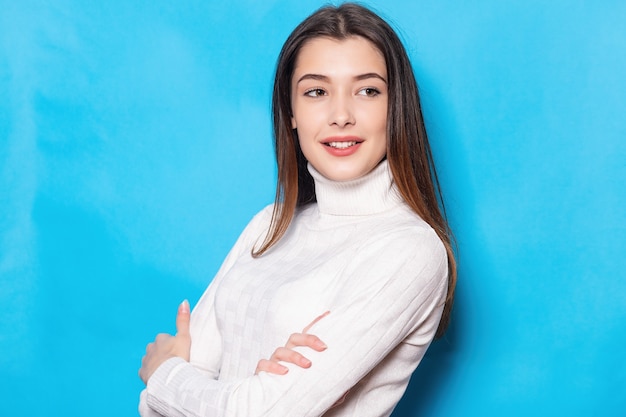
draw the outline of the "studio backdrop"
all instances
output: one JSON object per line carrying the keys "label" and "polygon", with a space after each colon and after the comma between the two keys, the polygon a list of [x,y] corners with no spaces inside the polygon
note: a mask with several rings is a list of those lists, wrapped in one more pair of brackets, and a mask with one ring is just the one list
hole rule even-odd
{"label": "studio backdrop", "polygon": [[[286,37],[296,24],[323,4],[319,1],[158,1],[0,0],[0,416],[137,416],[138,395],[143,385],[137,375],[146,344],[159,332],[173,332],[177,304],[187,297],[195,305],[246,222],[274,198],[276,169],[273,157],[270,105],[275,60]],[[446,337],[432,344],[393,417],[442,416],[626,416],[626,367],[623,355],[626,342],[626,188],[626,1],[560,1],[377,1],[367,3],[397,28],[413,62],[448,215],[458,243],[459,281],[452,326]]]}

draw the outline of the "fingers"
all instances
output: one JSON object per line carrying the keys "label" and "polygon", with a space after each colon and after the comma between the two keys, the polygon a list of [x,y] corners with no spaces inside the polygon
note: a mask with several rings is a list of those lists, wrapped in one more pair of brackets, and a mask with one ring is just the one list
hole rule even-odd
{"label": "fingers", "polygon": [[189,327],[190,317],[190,308],[189,303],[186,299],[179,305],[177,314],[176,321],[177,336],[186,337],[190,337]]}
{"label": "fingers", "polygon": [[139,371],[139,376],[146,385],[148,380],[157,367],[162,362],[158,359],[161,352],[162,346],[167,344],[173,337],[166,334],[158,334],[156,337],[154,342],[149,343],[146,347],[146,354],[142,357],[141,367]]}
{"label": "fingers", "polygon": [[288,368],[276,362],[269,360],[263,359],[258,362],[255,372],[255,375],[258,375],[259,372],[264,371],[270,373],[279,375],[283,375],[288,372]]}
{"label": "fingers", "polygon": [[291,349],[297,346],[306,346],[311,348],[319,352],[323,351],[327,348],[326,344],[320,340],[317,336],[308,334],[300,333],[293,333],[289,338],[285,346],[285,348]]}
{"label": "fingers", "polygon": [[269,360],[262,359],[258,363],[254,374],[257,374],[262,371],[268,372],[273,374],[282,375],[286,374],[289,369],[285,366],[280,364],[279,361],[290,363],[294,364],[303,368],[309,368],[311,365],[311,361],[298,352],[286,347],[278,347]]}
{"label": "fingers", "polygon": [[298,352],[293,350],[295,347],[306,346],[318,352],[321,352],[327,349],[327,345],[316,336],[307,333],[310,328],[320,320],[328,315],[331,311],[327,311],[313,320],[309,325],[304,328],[302,333],[295,333],[290,336],[285,346],[277,348],[272,355],[269,360],[262,359],[258,362],[255,374],[263,371],[274,374],[283,375],[288,372],[288,368],[278,362],[292,363],[302,368],[309,368],[312,364],[310,360]]}
{"label": "fingers", "polygon": [[302,333],[307,333],[310,328],[320,320],[330,314],[330,311],[327,311],[321,315],[317,317],[308,325],[303,329]]}
{"label": "fingers", "polygon": [[286,347],[277,348],[270,358],[270,360],[275,362],[282,361],[295,364],[303,368],[309,368],[311,365],[311,361],[298,352]]}

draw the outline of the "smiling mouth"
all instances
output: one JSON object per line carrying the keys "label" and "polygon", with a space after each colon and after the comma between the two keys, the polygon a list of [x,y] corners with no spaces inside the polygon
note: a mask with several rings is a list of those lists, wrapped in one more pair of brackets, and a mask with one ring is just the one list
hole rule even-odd
{"label": "smiling mouth", "polygon": [[326,146],[331,147],[337,149],[345,149],[355,145],[360,142],[354,141],[344,141],[340,142],[331,142],[325,143]]}

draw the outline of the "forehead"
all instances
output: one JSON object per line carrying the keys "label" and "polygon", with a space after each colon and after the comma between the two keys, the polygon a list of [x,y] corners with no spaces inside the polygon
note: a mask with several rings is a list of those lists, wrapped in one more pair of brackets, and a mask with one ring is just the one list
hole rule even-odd
{"label": "forehead", "polygon": [[386,76],[386,66],[384,57],[378,48],[368,40],[359,36],[353,36],[343,39],[338,39],[326,37],[317,37],[306,41],[300,49],[295,62],[294,75],[305,72],[312,72],[320,74],[350,72],[378,72],[381,76]]}

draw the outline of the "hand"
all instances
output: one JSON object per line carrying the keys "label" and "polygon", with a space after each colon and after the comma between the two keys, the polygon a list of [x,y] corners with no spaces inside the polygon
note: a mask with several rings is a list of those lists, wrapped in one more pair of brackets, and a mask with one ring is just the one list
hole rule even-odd
{"label": "hand", "polygon": [[154,342],[147,345],[146,350],[146,354],[142,360],[142,365],[139,371],[139,376],[146,385],[149,379],[157,368],[164,362],[173,357],[180,357],[189,362],[190,355],[191,339],[189,330],[190,312],[189,302],[186,300],[179,306],[176,319],[176,325],[177,333],[175,337],[168,334],[158,334]]}
{"label": "hand", "polygon": [[293,349],[295,346],[306,346],[319,352],[323,351],[328,347],[316,336],[307,334],[308,330],[316,323],[323,318],[327,316],[330,312],[328,311],[319,316],[303,329],[302,333],[295,333],[290,336],[285,346],[277,348],[271,356],[269,360],[261,359],[258,363],[255,371],[255,375],[262,371],[268,372],[274,374],[283,375],[288,372],[288,368],[280,364],[279,360],[297,365],[303,368],[309,368],[311,365],[311,361]]}

